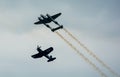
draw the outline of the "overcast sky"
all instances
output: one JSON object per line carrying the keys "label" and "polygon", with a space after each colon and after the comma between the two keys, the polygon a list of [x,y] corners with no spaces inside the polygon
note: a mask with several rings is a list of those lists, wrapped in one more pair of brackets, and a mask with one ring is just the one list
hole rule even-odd
{"label": "overcast sky", "polygon": [[[101,75],[93,68],[86,62],[73,50],[58,36],[43,25],[34,25],[33,23],[38,20],[38,15],[39,17],[41,13],[42,14],[46,15],[47,13],[51,15],[61,12],[63,14],[55,21],[57,21],[61,24],[75,36],[86,46],[93,52],[103,61],[108,65],[115,71],[120,74],[120,55],[119,57],[120,51],[120,1],[118,0],[33,0],[0,0],[0,77],[49,77],[101,77]],[[50,53],[53,56],[57,58],[55,61],[48,63],[46,58],[37,59],[35,60],[31,58],[31,54],[32,55],[38,52],[36,50],[37,45],[41,45],[43,50],[51,46],[54,47],[54,51]],[[74,42],[71,38],[67,36],[63,30],[58,31],[66,38],[70,40],[80,51],[82,53],[98,66],[99,66],[104,73],[109,77],[113,77],[111,73],[104,68],[96,61],[81,48],[83,47],[79,47],[77,43]],[[51,26],[55,26],[54,23],[50,23]]]}

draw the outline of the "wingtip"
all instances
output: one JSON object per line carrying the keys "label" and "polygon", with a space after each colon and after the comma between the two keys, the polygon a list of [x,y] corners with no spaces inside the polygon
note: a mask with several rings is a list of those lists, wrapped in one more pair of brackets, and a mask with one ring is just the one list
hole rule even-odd
{"label": "wingtip", "polygon": [[36,25],[37,25],[37,22],[33,23]]}
{"label": "wingtip", "polygon": [[59,14],[61,15],[63,13],[60,12]]}

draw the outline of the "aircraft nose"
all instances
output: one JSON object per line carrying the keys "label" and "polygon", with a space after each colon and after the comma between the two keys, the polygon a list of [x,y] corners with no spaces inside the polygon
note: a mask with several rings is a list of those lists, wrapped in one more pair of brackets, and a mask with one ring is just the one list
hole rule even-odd
{"label": "aircraft nose", "polygon": [[53,51],[53,47],[50,47],[50,50]]}
{"label": "aircraft nose", "polygon": [[63,13],[58,13],[60,15]]}

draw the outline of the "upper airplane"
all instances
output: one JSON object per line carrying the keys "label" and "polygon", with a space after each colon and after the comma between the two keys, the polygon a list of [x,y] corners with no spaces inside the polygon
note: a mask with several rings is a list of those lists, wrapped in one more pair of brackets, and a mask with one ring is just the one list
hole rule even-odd
{"label": "upper airplane", "polygon": [[[48,15],[50,14],[46,14],[46,16],[45,16],[41,14],[39,18],[38,16],[38,20],[40,20],[34,23],[35,24],[37,25],[38,24],[43,24],[47,27],[51,29],[52,32],[53,30],[53,32],[59,29],[62,29],[63,27],[63,25],[61,25],[56,21],[54,20],[57,18],[62,14],[60,13],[56,14],[52,16]],[[57,25],[60,27],[54,28],[50,27],[47,23],[53,22],[52,21]]]}
{"label": "upper airplane", "polygon": [[42,49],[38,46],[37,47],[37,51],[40,52],[36,54],[31,56],[31,57],[37,59],[35,58],[40,58],[44,56],[49,59],[48,60],[47,62],[48,62],[52,61],[56,59],[56,57],[53,58],[50,54],[50,57],[48,54],[53,51],[53,47],[51,47],[43,51],[44,50],[40,50]]}

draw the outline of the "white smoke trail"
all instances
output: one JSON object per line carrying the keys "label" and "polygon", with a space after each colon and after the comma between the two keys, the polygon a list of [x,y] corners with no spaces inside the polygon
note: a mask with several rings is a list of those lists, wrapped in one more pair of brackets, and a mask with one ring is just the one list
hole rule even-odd
{"label": "white smoke trail", "polygon": [[99,74],[103,77],[107,77],[100,69],[87,58],[81,53],[80,53],[78,49],[77,50],[75,46],[74,46],[67,40],[58,32],[56,30],[56,34],[60,37],[62,38],[60,39],[62,39],[73,49],[77,52],[80,57],[81,57],[87,62],[97,71],[98,71]]}
{"label": "white smoke trail", "polygon": [[96,56],[98,55],[96,55],[91,51],[83,44],[76,38],[72,35],[74,34],[72,34],[67,30],[64,28],[63,30],[70,36],[77,42],[79,42],[77,43],[81,46],[92,56],[102,65],[107,69],[114,75],[118,77],[120,77],[115,71],[114,71],[106,64],[100,59]]}

